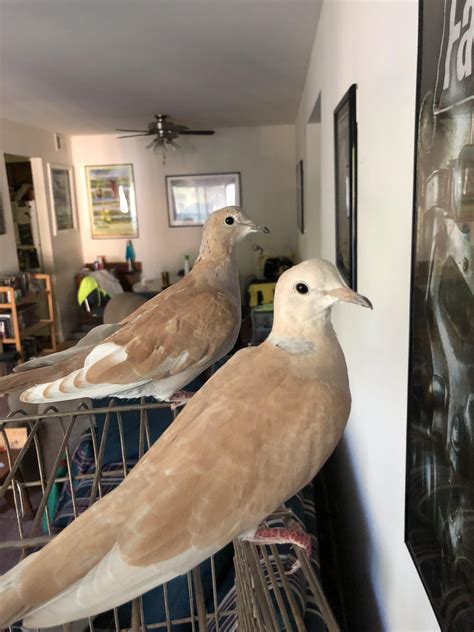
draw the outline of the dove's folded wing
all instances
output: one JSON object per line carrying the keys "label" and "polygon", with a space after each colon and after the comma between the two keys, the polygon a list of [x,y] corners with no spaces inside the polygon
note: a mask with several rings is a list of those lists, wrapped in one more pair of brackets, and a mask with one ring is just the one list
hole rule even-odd
{"label": "dove's folded wing", "polygon": [[152,380],[159,380],[176,374],[192,366],[199,372],[231,348],[237,334],[240,307],[230,298],[218,291],[197,289],[188,286],[177,291],[161,295],[147,303],[147,309],[138,308],[120,328],[102,343],[95,346],[85,359],[81,367],[53,381],[36,385],[22,394],[22,401],[39,403],[61,399],[75,399],[81,397],[96,397],[108,395],[144,384]]}
{"label": "dove's folded wing", "polygon": [[99,325],[93,329],[73,347],[59,352],[36,358],[16,366],[11,374],[0,378],[0,394],[27,389],[37,384],[50,382],[61,378],[83,367],[85,359],[92,350],[109,336],[119,330],[123,325]]}
{"label": "dove's folded wing", "polygon": [[103,324],[95,327],[91,330],[73,346],[65,350],[39,357],[20,364],[13,368],[13,373],[20,373],[58,364],[73,357],[79,353],[82,353],[86,347],[91,348],[99,344],[121,328],[122,324]]}

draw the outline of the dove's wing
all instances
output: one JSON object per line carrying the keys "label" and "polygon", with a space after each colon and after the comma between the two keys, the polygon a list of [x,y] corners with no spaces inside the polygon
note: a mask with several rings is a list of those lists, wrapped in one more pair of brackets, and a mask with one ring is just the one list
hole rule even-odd
{"label": "dove's wing", "polygon": [[100,344],[96,345],[85,358],[80,367],[54,380],[39,384],[25,391],[20,398],[24,401],[36,403],[90,397],[104,396],[177,374],[192,366],[198,371],[208,366],[217,358],[225,354],[234,344],[240,322],[240,307],[225,294],[209,288],[204,289],[192,283],[181,282],[139,308],[123,322],[119,329]]}
{"label": "dove's wing", "polygon": [[350,403],[348,392],[335,388],[315,377],[310,358],[297,358],[265,342],[261,347],[241,351],[208,381],[119,487],[93,506],[50,543],[3,588],[3,612],[0,604],[0,624],[16,613],[30,612],[24,621],[28,627],[53,625],[94,614],[120,604],[190,569],[238,535],[257,526],[262,519],[310,480],[333,449],[346,422]]}
{"label": "dove's wing", "polygon": [[71,358],[81,352],[87,347],[91,348],[102,342],[108,337],[120,329],[124,325],[118,324],[103,324],[95,327],[91,330],[73,346],[65,350],[39,357],[20,364],[13,368],[13,373],[20,373],[61,363],[65,360]]}
{"label": "dove's wing", "polygon": [[0,378],[0,394],[8,393],[29,388],[39,383],[46,383],[63,377],[83,367],[85,359],[95,346],[99,344],[123,326],[118,324],[116,325],[99,325],[93,329],[73,347],[56,353],[34,359],[16,366],[11,374]]}

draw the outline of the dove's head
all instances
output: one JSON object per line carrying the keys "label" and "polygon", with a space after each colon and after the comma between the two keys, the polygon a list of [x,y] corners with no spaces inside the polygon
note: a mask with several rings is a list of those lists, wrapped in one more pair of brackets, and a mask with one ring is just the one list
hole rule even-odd
{"label": "dove's head", "polygon": [[269,233],[268,228],[259,225],[252,221],[243,209],[236,206],[231,206],[220,209],[212,213],[204,224],[204,228],[200,254],[202,255],[208,252],[219,256],[221,252],[226,253],[232,250],[234,246],[248,235],[257,232]]}
{"label": "dove's head", "polygon": [[333,264],[321,259],[311,259],[303,262],[285,271],[279,279],[275,291],[275,325],[279,327],[288,325],[293,328],[303,329],[310,328],[318,321],[325,321],[330,313],[330,309],[335,303],[347,302],[371,308],[373,307],[368,299],[349,288]]}

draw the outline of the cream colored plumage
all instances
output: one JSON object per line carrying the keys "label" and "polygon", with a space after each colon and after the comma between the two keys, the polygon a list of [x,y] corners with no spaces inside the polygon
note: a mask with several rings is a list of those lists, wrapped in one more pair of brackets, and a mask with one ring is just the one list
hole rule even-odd
{"label": "cream colored plumage", "polygon": [[275,297],[275,320],[270,338],[258,347],[241,350],[207,382],[118,488],[91,507],[50,543],[0,579],[0,624],[5,625],[22,617],[27,628],[51,626],[95,614],[118,605],[194,567],[236,537],[252,534],[262,519],[311,480],[337,444],[350,412],[350,394],[345,360],[330,321],[330,306],[339,301],[349,301],[370,307],[370,302],[345,286],[335,268],[328,262],[313,259],[284,272],[277,285]]}
{"label": "cream colored plumage", "polygon": [[190,274],[139,308],[118,325],[104,325],[95,329],[74,348],[20,365],[14,374],[0,379],[0,394],[25,388],[20,400],[31,403],[43,403],[89,397],[117,396],[127,398],[148,395],[161,399],[167,399],[233,348],[240,328],[241,316],[239,279],[235,245],[250,233],[268,230],[253,223],[243,210],[236,207],[228,207],[215,212],[205,223],[200,254]]}

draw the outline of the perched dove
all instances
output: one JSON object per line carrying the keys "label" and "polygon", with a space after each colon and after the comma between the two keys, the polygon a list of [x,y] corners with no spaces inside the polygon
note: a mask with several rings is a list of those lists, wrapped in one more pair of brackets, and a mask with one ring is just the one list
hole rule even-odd
{"label": "perched dove", "polygon": [[228,207],[213,213],[205,223],[199,256],[191,272],[180,281],[145,303],[117,325],[102,325],[94,329],[73,348],[19,365],[11,376],[0,378],[0,394],[26,388],[19,397],[23,402],[44,403],[88,397],[114,396],[127,398],[149,395],[161,400],[166,400],[203,371],[231,350],[237,338],[241,321],[241,306],[237,259],[235,245],[252,232],[270,232],[251,221],[244,211],[236,207]]}
{"label": "perched dove", "polygon": [[[370,301],[347,287],[332,264],[321,260],[311,260],[293,267],[282,275],[276,286],[274,329],[262,345],[237,352],[198,392],[160,439],[155,443],[120,486],[92,506],[40,551],[29,556],[0,579],[0,627],[22,618],[26,627],[53,626],[99,613],[123,603],[191,569],[237,537],[262,541],[273,540],[267,530],[257,528],[263,519],[313,478],[339,441],[347,420],[351,403],[346,364],[330,320],[331,306],[343,300],[371,308]],[[275,540],[281,541],[282,532],[278,528]],[[294,534],[293,542],[302,534]]]}

